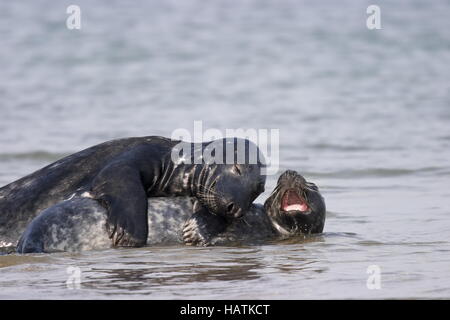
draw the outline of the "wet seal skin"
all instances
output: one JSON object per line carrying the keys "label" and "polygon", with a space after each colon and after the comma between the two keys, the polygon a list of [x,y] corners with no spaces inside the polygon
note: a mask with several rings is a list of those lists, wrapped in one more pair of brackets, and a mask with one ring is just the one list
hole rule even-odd
{"label": "wet seal skin", "polygon": [[[275,188],[264,204],[252,204],[243,217],[232,221],[223,232],[202,239],[198,234],[198,221],[190,219],[196,205],[192,197],[148,198],[148,224],[149,228],[147,244],[175,244],[184,243],[190,245],[217,245],[232,244],[238,242],[249,243],[319,233],[323,231],[326,214],[325,202],[316,185],[307,181],[297,172],[289,170],[281,175]],[[90,198],[73,198],[47,209],[32,221],[21,237],[17,249],[19,253],[37,252],[78,251],[110,248],[111,244],[105,226],[107,222],[107,211],[98,201]]]}
{"label": "wet seal skin", "polygon": [[232,242],[251,243],[249,242],[281,238],[287,238],[300,235],[317,234],[322,233],[325,224],[326,214],[326,207],[324,199],[320,193],[318,187],[313,183],[308,181],[296,171],[288,170],[281,174],[273,191],[263,205],[259,204],[253,204],[250,210],[240,219],[235,221],[227,227],[226,231],[216,236],[211,237],[210,241],[198,241],[196,236],[190,238],[187,230],[194,229],[195,234],[195,228],[190,225],[189,220],[184,226],[184,242],[188,244],[199,245],[211,245],[226,244]]}
{"label": "wet seal skin", "polygon": [[[221,232],[234,219],[241,217],[260,193],[264,190],[265,176],[261,174],[262,162],[237,162],[238,143],[243,141],[247,154],[252,146],[259,156],[259,149],[248,140],[234,138],[218,139],[213,143],[222,143],[224,157],[231,156],[231,163],[205,163],[202,158],[205,151],[211,152],[211,142],[199,143],[189,143],[156,136],[113,140],[94,146],[59,160],[39,170],[0,189],[0,240],[15,243],[31,221],[43,211],[52,210],[53,205],[56,212],[64,212],[63,208],[68,208],[65,200],[70,199],[91,198],[97,201],[107,212],[106,226],[113,246],[141,246],[146,244],[148,233],[148,197],[169,197],[180,196],[191,197],[197,202],[195,215],[190,219],[194,221],[198,219],[215,221],[213,230],[203,230],[204,233],[215,234]],[[180,153],[182,161],[173,161],[172,152],[181,143],[188,147]]]}

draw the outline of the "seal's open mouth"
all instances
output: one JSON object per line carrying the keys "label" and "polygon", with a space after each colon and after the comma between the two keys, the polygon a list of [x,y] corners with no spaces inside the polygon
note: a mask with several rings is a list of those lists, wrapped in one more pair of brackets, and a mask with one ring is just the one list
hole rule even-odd
{"label": "seal's open mouth", "polygon": [[300,195],[293,189],[290,189],[284,193],[281,203],[281,210],[284,211],[298,211],[305,212],[309,211],[309,207],[305,199]]}

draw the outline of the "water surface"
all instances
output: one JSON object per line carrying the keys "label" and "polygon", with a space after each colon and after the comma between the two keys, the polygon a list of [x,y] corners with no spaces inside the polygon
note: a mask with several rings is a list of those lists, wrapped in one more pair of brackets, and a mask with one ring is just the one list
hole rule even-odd
{"label": "water surface", "polygon": [[[204,128],[280,128],[280,169],[293,168],[320,186],[329,210],[324,235],[307,240],[301,239],[255,246],[196,248],[180,246],[120,249],[74,254],[0,255],[0,298],[103,299],[129,298],[146,299],[233,299],[450,298],[450,160],[450,21],[450,4],[446,1],[377,1],[382,13],[382,30],[366,29],[366,9],[371,1],[199,1],[136,1],[132,3],[76,1],[82,11],[82,29],[71,31],[65,27],[66,9],[71,1],[1,1],[0,9],[0,185],[4,185],[66,155],[109,139],[130,136],[160,135],[169,136],[177,128],[193,129],[194,120],[202,120]],[[372,265],[380,266],[381,290],[368,290],[366,269]],[[80,289],[68,289],[67,267],[81,268]],[[263,202],[275,185],[277,176],[268,176],[265,193],[256,201]]]}

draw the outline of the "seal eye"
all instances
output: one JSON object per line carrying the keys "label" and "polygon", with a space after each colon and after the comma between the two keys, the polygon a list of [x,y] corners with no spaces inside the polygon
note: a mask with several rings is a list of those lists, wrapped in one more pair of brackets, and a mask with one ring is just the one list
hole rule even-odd
{"label": "seal eye", "polygon": [[234,165],[233,168],[233,172],[240,176],[241,174],[242,176],[242,174],[238,166],[236,165]]}

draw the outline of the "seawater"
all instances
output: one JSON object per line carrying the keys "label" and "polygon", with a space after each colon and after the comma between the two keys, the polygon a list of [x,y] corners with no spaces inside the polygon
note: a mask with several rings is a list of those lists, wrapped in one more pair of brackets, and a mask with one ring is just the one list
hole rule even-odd
{"label": "seawater", "polygon": [[[132,136],[159,135],[170,136],[176,128],[193,128],[194,120],[202,121],[203,127],[224,130],[230,128],[280,129],[280,172],[267,178],[266,192],[256,200],[262,203],[276,184],[277,175],[287,168],[296,170],[318,185],[326,200],[328,211],[324,234],[307,240],[298,239],[255,246],[205,247],[165,246],[85,252],[76,254],[0,255],[0,298],[29,299],[105,299],[126,298],[149,299],[245,299],[450,298],[450,190],[450,40],[450,4],[446,1],[377,1],[381,11],[381,30],[369,30],[366,25],[368,1],[222,1],[163,1],[103,2],[77,1],[82,13],[80,30],[66,29],[68,1],[2,1],[0,7],[0,185],[5,185],[64,156],[109,139]],[[71,267],[81,272],[80,288],[68,288]]]}

